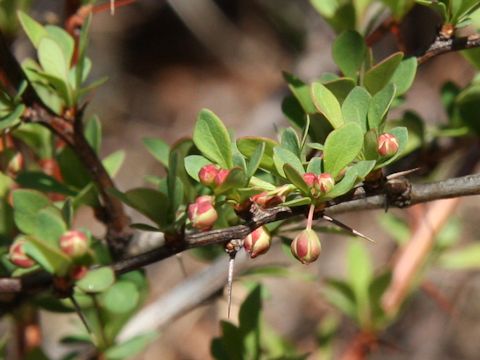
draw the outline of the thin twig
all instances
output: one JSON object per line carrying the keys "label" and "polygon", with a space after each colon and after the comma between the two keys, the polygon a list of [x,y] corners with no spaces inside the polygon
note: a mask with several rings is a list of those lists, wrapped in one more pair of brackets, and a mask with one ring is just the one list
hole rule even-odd
{"label": "thin twig", "polygon": [[434,57],[448,52],[465,50],[466,49],[475,48],[480,46],[480,34],[474,34],[464,37],[458,37],[446,38],[439,36],[434,41],[429,48],[422,56],[418,57],[418,63],[422,64]]}

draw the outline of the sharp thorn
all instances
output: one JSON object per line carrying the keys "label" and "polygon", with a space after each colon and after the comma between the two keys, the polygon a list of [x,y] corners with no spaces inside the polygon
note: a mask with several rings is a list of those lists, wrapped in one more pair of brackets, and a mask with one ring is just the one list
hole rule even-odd
{"label": "sharp thorn", "polygon": [[418,171],[422,168],[418,167],[416,168],[415,168],[399,172],[393,173],[389,175],[386,176],[386,179],[389,180],[404,176],[405,176]]}
{"label": "sharp thorn", "polygon": [[322,217],[323,219],[332,223],[345,230],[346,230],[354,235],[362,238],[371,242],[375,243],[375,240],[374,240],[345,224],[335,219],[334,219],[327,215],[323,214]]}
{"label": "sharp thorn", "polygon": [[76,300],[72,294],[69,298],[71,301],[81,321],[85,327],[88,333],[91,337],[93,337],[93,333],[81,309],[81,308]]}
{"label": "sharp thorn", "polygon": [[115,14],[115,0],[110,0],[110,12],[112,16]]}
{"label": "sharp thorn", "polygon": [[175,256],[178,262],[182,272],[184,278],[187,278],[188,276],[188,274],[186,270],[182,255],[180,254],[176,254]]}
{"label": "sharp thorn", "polygon": [[228,268],[227,287],[227,318],[230,319],[231,309],[232,297],[233,277],[234,270],[234,266],[236,251],[232,251],[229,255],[230,256]]}

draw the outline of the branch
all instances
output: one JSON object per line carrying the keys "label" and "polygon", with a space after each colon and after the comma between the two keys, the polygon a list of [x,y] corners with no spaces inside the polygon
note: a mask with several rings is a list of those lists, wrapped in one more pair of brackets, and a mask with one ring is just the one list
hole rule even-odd
{"label": "branch", "polygon": [[439,35],[424,54],[418,57],[418,63],[422,64],[434,57],[445,53],[455,51],[459,51],[472,48],[480,47],[480,34],[475,34],[464,37],[456,38],[454,37],[448,38]]}
{"label": "branch", "polygon": [[57,115],[47,106],[41,100],[28,80],[20,65],[13,55],[6,42],[2,33],[0,31],[0,67],[13,91],[20,88],[20,83],[27,82],[27,87],[21,98],[28,108],[22,117],[24,121],[38,123],[48,128],[56,135],[63,139],[76,153],[97,186],[103,203],[102,214],[100,220],[107,226],[107,234],[106,239],[112,254],[117,259],[122,257],[132,236],[129,226],[130,221],[124,211],[122,202],[108,193],[108,189],[115,187],[114,183],[97,155],[89,144],[84,135],[82,118],[83,110],[74,109],[75,118],[70,117],[67,110],[62,116]]}
{"label": "branch", "polygon": [[[271,209],[256,211],[252,219],[245,224],[227,228],[197,233],[188,233],[181,241],[166,242],[163,246],[117,262],[111,266],[117,275],[132,271],[164,259],[189,249],[217,244],[221,244],[234,239],[242,239],[256,228],[271,222],[306,214],[307,207],[303,206],[291,208],[279,206]],[[415,184],[410,186],[409,182],[405,180],[401,188],[409,193],[402,192],[402,197],[409,198],[408,206],[435,200],[475,195],[480,195],[480,173],[428,184]],[[19,278],[0,278],[0,293],[20,293],[24,292],[31,293],[51,285],[51,276],[43,272],[39,272]],[[325,212],[330,215],[355,211],[379,209],[385,208],[385,195],[375,195],[345,202],[328,207]]]}

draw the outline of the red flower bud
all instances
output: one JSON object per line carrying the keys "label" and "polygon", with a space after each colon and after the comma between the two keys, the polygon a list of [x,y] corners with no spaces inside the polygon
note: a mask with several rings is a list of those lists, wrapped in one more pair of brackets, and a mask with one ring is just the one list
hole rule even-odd
{"label": "red flower bud", "polygon": [[267,209],[265,208],[270,208],[278,205],[284,202],[285,200],[285,196],[276,195],[272,195],[267,192],[263,192],[250,197],[251,201],[261,207]]}
{"label": "red flower bud", "polygon": [[81,231],[75,230],[70,230],[65,233],[61,236],[59,241],[60,247],[64,253],[68,255],[73,258],[79,258],[87,254],[89,247],[89,239],[85,233]]}
{"label": "red flower bud", "polygon": [[312,229],[306,229],[297,235],[291,244],[291,252],[300,262],[304,264],[308,264],[314,261],[319,257],[321,249],[321,244],[319,239],[317,235]]}
{"label": "red flower bud", "polygon": [[335,183],[333,177],[328,173],[323,173],[319,175],[312,173],[305,173],[303,176],[304,181],[310,189],[311,196],[317,197],[324,194],[328,192],[333,188]]}
{"label": "red flower bud", "polygon": [[188,216],[191,222],[193,227],[199,230],[203,231],[210,230],[217,219],[218,215],[214,207],[213,202],[213,197],[209,196],[201,196],[196,199],[195,203],[190,204],[188,208]]}
{"label": "red flower bud", "polygon": [[9,258],[12,263],[19,267],[25,268],[29,268],[35,265],[35,261],[27,255],[24,249],[25,241],[23,240],[17,240],[10,246],[9,253]]}
{"label": "red flower bud", "polygon": [[228,176],[230,172],[230,170],[224,169],[220,169],[217,174],[215,178],[215,185],[218,186],[222,185]]}
{"label": "red flower bud", "polygon": [[388,157],[392,156],[397,153],[399,146],[398,141],[394,135],[387,133],[383,133],[385,134],[381,134],[378,138],[378,143],[377,150],[380,155],[384,157]]}
{"label": "red flower bud", "polygon": [[259,227],[247,236],[244,240],[243,247],[244,245],[245,250],[249,253],[251,258],[254,258],[259,255],[266,253],[269,249],[271,245],[271,236],[268,232],[264,227]]}
{"label": "red flower bud", "polygon": [[317,175],[313,173],[305,173],[303,176],[303,178],[308,187],[312,187],[314,186],[317,179]]}
{"label": "red flower bud", "polygon": [[57,161],[56,160],[51,158],[46,158],[48,159],[44,159],[40,160],[39,164],[42,169],[44,173],[54,178],[59,181],[62,181],[62,177],[60,168]]}
{"label": "red flower bud", "polygon": [[335,184],[335,182],[332,176],[328,173],[323,173],[317,176],[318,186],[319,190],[323,193],[327,193],[332,190]]}
{"label": "red flower bud", "polygon": [[9,176],[14,176],[19,172],[21,171],[24,166],[24,158],[22,154],[20,153],[16,153],[10,160],[7,166],[7,171],[6,171]]}
{"label": "red flower bud", "polygon": [[71,272],[71,277],[75,280],[79,280],[83,278],[87,273],[88,272],[88,268],[85,266],[81,266],[74,266]]}
{"label": "red flower bud", "polygon": [[219,173],[219,167],[213,164],[209,164],[202,167],[199,172],[198,175],[200,182],[201,183],[206,186],[213,186],[215,183],[215,179],[218,173]]}

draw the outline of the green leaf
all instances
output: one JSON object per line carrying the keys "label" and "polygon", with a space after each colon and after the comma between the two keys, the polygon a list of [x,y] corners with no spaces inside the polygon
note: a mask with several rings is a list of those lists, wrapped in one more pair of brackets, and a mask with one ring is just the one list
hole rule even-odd
{"label": "green leaf", "polygon": [[17,184],[26,189],[30,189],[37,190],[43,192],[53,192],[66,195],[74,195],[77,193],[71,189],[63,184],[59,182],[54,178],[42,172],[35,172],[25,171],[18,174],[15,180]]}
{"label": "green leaf", "polygon": [[330,90],[322,84],[318,82],[314,82],[311,87],[311,94],[314,104],[318,111],[324,115],[330,123],[335,129],[340,127],[344,123],[343,118],[339,102]]}
{"label": "green leaf", "polygon": [[312,203],[312,199],[308,197],[299,197],[301,198],[296,198],[291,200],[285,201],[287,202],[282,203],[282,206],[291,207],[299,206],[303,206],[308,205]]}
{"label": "green leaf", "polygon": [[148,333],[136,336],[120,344],[115,345],[104,352],[106,360],[121,360],[131,358],[140,352],[151,342],[159,336],[154,332],[148,332]]}
{"label": "green leaf", "polygon": [[0,131],[13,126],[19,123],[21,115],[23,115],[24,112],[26,108],[24,104],[18,104],[10,113],[0,118]]}
{"label": "green leaf", "polygon": [[276,168],[278,172],[281,176],[285,177],[285,174],[283,168],[285,164],[288,164],[294,168],[298,172],[302,175],[305,173],[303,166],[299,158],[294,154],[288,150],[281,147],[274,147],[274,153],[273,157]]}
{"label": "green leaf", "polygon": [[356,240],[351,240],[348,248],[347,259],[347,263],[348,281],[355,295],[356,301],[358,305],[358,317],[360,324],[367,324],[369,319],[369,295],[368,291],[371,280],[372,282],[373,273],[372,266],[368,255],[362,243],[355,239]]}
{"label": "green leaf", "polygon": [[283,76],[285,80],[288,84],[288,86],[294,96],[301,106],[304,112],[308,114],[312,114],[316,112],[316,109],[312,101],[310,93],[310,89],[309,85],[305,83],[301,80],[293,75],[284,71]]}
{"label": "green leaf", "polygon": [[364,133],[367,131],[367,117],[369,106],[371,99],[370,94],[363,87],[357,86],[352,90],[346,98],[342,105],[342,112],[345,123],[352,122],[357,123],[361,128]]}
{"label": "green leaf", "polygon": [[313,157],[309,162],[307,168],[307,172],[309,173],[313,173],[318,175],[322,173],[323,171],[323,162],[322,158],[318,157]]}
{"label": "green leaf", "polygon": [[403,53],[399,52],[393,54],[377,64],[367,71],[364,78],[364,85],[371,94],[374,95],[382,89],[388,84],[396,70],[403,58]]}
{"label": "green leaf", "polygon": [[92,18],[92,14],[89,14],[83,24],[80,34],[78,44],[78,59],[76,67],[76,80],[77,88],[79,88],[82,82],[83,80],[84,82],[85,67],[87,67],[86,51],[88,44],[88,32],[90,28]]}
{"label": "green leaf", "polygon": [[115,276],[113,270],[109,267],[101,267],[101,268],[90,270],[83,278],[76,282],[76,286],[80,289],[86,293],[98,293],[103,292],[113,285],[115,281]]}
{"label": "green leaf", "polygon": [[65,276],[67,273],[71,265],[71,261],[64,253],[60,251],[58,247],[55,247],[31,237],[25,237],[26,241],[25,246],[25,252],[31,257],[36,260],[45,271],[60,276]]}
{"label": "green leaf", "polygon": [[294,185],[301,191],[305,194],[308,195],[309,193],[309,189],[302,176],[299,172],[288,163],[287,163],[283,165],[283,170],[288,180]]}
{"label": "green leaf", "polygon": [[232,155],[232,151],[230,137],[227,130],[222,122],[214,113],[209,110],[204,109],[199,113],[193,135],[193,140],[198,149],[209,159],[218,164],[222,167],[228,169],[233,166]]}
{"label": "green leaf", "polygon": [[480,268],[480,244],[474,243],[463,247],[458,249],[448,251],[442,254],[439,259],[439,265],[443,267],[448,269],[463,270],[474,270]]}
{"label": "green leaf", "polygon": [[166,225],[166,219],[168,208],[168,199],[166,195],[159,191],[147,188],[135,188],[123,193],[113,188],[109,189],[109,193],[115,196],[127,205],[135,209],[153,221],[161,227]]}
{"label": "green leaf", "polygon": [[54,247],[58,246],[58,241],[62,235],[66,232],[67,228],[62,216],[61,212],[56,207],[50,206],[40,210],[37,214],[36,219],[36,226],[35,230],[33,234],[35,238],[48,244]]}
{"label": "green leaf", "polygon": [[18,189],[18,190],[13,191],[13,197],[14,217],[15,223],[20,230],[26,234],[32,234],[36,228],[36,216],[39,211],[51,204],[48,198],[43,194],[37,191],[33,190]]}
{"label": "green leaf", "polygon": [[340,103],[342,103],[350,92],[355,86],[355,81],[350,78],[339,78],[328,82],[324,82],[323,85],[329,90],[330,90]]}
{"label": "green leaf", "polygon": [[345,32],[344,32],[336,38],[332,48],[333,55],[333,59],[345,76],[355,79],[357,79],[359,70],[363,63],[366,53],[367,48],[363,37],[355,31],[350,30]]}
{"label": "green leaf", "polygon": [[287,128],[282,132],[281,139],[281,146],[286,149],[288,150],[300,158],[301,152],[300,146],[300,142],[297,134],[293,128]]}
{"label": "green leaf", "polygon": [[39,61],[43,69],[47,74],[57,78],[62,81],[66,83],[68,81],[68,77],[67,64],[66,59],[59,45],[53,40],[46,37],[41,39],[38,48],[38,55]]}
{"label": "green leaf", "polygon": [[101,296],[101,301],[104,307],[110,312],[116,314],[123,314],[128,313],[135,309],[139,302],[139,293],[136,287],[133,283],[126,281],[120,280],[107,289]]}
{"label": "green leaf", "polygon": [[102,160],[102,164],[103,164],[108,173],[112,178],[115,177],[123,164],[126,155],[124,150],[119,150],[110,154]]}
{"label": "green leaf", "polygon": [[160,139],[150,138],[143,139],[143,143],[152,156],[161,163],[164,167],[168,169],[168,165],[169,159],[170,149],[169,145]]}
{"label": "green leaf", "polygon": [[256,149],[259,144],[265,144],[265,149],[264,153],[260,162],[260,168],[262,168],[270,171],[275,170],[275,167],[273,159],[273,151],[274,147],[278,146],[278,143],[271,139],[262,137],[243,137],[238,139],[237,140],[237,146],[239,150],[245,157],[250,158],[252,157]]}
{"label": "green leaf", "polygon": [[352,168],[354,168],[357,173],[357,177],[362,180],[372,171],[376,163],[374,160],[367,160],[365,161],[360,161],[355,164]]}
{"label": "green leaf", "polygon": [[355,159],[361,151],[363,143],[363,132],[358,124],[350,122],[335,130],[330,133],[325,142],[324,159],[324,168],[325,172],[329,173],[335,178],[339,173],[341,171]]}
{"label": "green leaf", "polygon": [[17,14],[23,29],[36,49],[38,47],[41,39],[47,35],[47,32],[43,26],[35,20],[22,11],[18,11]]}
{"label": "green leaf", "polygon": [[60,47],[64,56],[66,62],[67,70],[70,66],[71,62],[74,51],[74,40],[66,31],[59,27],[55,26],[48,25],[44,27],[48,34],[48,38],[54,40],[56,44]]}
{"label": "green leaf", "polygon": [[395,71],[390,81],[392,83],[396,86],[396,96],[400,96],[406,93],[412,85],[415,78],[417,67],[418,62],[416,57],[410,57],[410,58],[403,60]]}
{"label": "green leaf", "polygon": [[218,195],[225,193],[233,189],[240,188],[246,185],[247,179],[245,173],[240,167],[236,167],[231,169],[227,177],[224,181],[219,187],[215,188],[215,194]]}
{"label": "green leaf", "polygon": [[347,170],[345,175],[339,183],[335,184],[334,188],[324,196],[325,200],[333,199],[339,196],[343,195],[351,190],[354,186],[358,176],[357,170],[352,166]]}
{"label": "green leaf", "polygon": [[98,116],[94,115],[86,122],[84,132],[85,132],[85,136],[87,140],[90,145],[95,151],[97,155],[100,153],[102,138],[102,128],[101,123]]}
{"label": "green leaf", "polygon": [[199,178],[198,176],[199,172],[203,166],[210,164],[212,164],[212,162],[200,155],[192,155],[185,157],[184,161],[185,169],[189,176],[191,177],[198,182],[199,182]]}
{"label": "green leaf", "polygon": [[374,95],[370,102],[370,105],[368,109],[368,121],[369,129],[382,129],[383,123],[391,105],[394,98],[395,98],[396,88],[394,84],[389,84],[379,92]]}
{"label": "green leaf", "polygon": [[355,296],[352,290],[348,284],[343,281],[338,280],[334,279],[327,279],[325,285],[322,290],[322,292],[326,298],[330,303],[341,311],[348,316],[352,318],[356,316],[356,305]]}
{"label": "green leaf", "polygon": [[[304,130],[306,123],[306,114],[304,110],[298,100],[293,96],[289,95],[284,98],[281,106],[283,114],[285,115],[287,119],[292,125]],[[313,107],[313,102],[312,105]]]}
{"label": "green leaf", "polygon": [[250,158],[248,162],[247,169],[247,177],[250,178],[255,175],[255,174],[257,170],[260,165],[266,147],[265,143],[261,142],[263,143],[258,144],[254,152]]}

